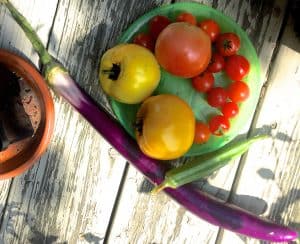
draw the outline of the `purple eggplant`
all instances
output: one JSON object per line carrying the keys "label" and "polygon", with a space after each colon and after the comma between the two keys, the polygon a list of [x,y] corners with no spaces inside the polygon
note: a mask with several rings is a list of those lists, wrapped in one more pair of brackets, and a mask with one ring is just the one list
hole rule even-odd
{"label": "purple eggplant", "polygon": [[[166,170],[161,163],[148,157],[141,152],[136,142],[132,139],[118,122],[96,104],[72,79],[67,72],[57,70],[52,76],[51,83],[53,89],[67,100],[82,116],[86,118],[95,129],[134,166],[152,182],[155,184],[159,184],[163,182]],[[201,192],[189,185],[185,185],[176,189],[167,188],[163,190],[176,201],[194,214],[210,223],[243,235],[263,240],[281,242],[293,240],[297,238],[297,232],[284,226],[262,219],[235,206],[224,203],[206,194]]]}
{"label": "purple eggplant", "polygon": [[[135,140],[131,138],[119,123],[78,86],[65,69],[50,56],[40,40],[28,22],[15,8],[8,0],[0,0],[0,2],[4,3],[11,13],[13,17],[23,30],[33,45],[45,67],[45,76],[49,85],[55,92],[63,97],[121,154],[134,166],[150,180],[155,184],[159,184],[163,182],[166,170],[160,162],[152,159],[143,154],[140,150]],[[185,185],[176,189],[164,189],[165,192],[176,201],[194,214],[210,223],[243,235],[250,237],[268,241],[283,242],[294,240],[298,237],[298,233],[290,228],[265,220],[236,207],[222,202],[197,190],[190,185]]]}

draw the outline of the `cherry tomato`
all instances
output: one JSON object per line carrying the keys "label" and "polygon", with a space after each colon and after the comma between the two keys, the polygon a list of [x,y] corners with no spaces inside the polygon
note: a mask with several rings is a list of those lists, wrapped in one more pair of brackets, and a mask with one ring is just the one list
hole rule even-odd
{"label": "cherry tomato", "polygon": [[224,88],[220,87],[213,87],[215,88],[211,88],[207,93],[207,101],[210,106],[215,107],[222,107],[226,102],[228,98],[228,96],[227,92]]}
{"label": "cherry tomato", "polygon": [[138,34],[134,37],[133,42],[134,43],[138,45],[142,46],[149,49],[149,50],[153,52],[154,51],[155,43],[153,39],[149,34],[144,33],[140,33]]}
{"label": "cherry tomato", "polygon": [[234,117],[238,114],[239,110],[239,109],[238,105],[234,102],[228,102],[224,104],[222,108],[222,113],[225,117],[229,118],[233,118]]}
{"label": "cherry tomato", "polygon": [[177,22],[186,22],[192,24],[192,25],[196,25],[197,23],[197,21],[195,16],[188,12],[184,12],[180,14],[179,14],[176,19]]}
{"label": "cherry tomato", "polygon": [[232,56],[230,55],[236,54],[240,47],[240,38],[234,33],[224,33],[219,35],[216,41],[216,47],[219,53],[224,56]]}
{"label": "cherry tomato", "polygon": [[150,35],[154,38],[152,39],[156,40],[158,36],[164,28],[168,26],[171,22],[170,19],[165,16],[157,15],[150,20],[149,25],[149,29]]}
{"label": "cherry tomato", "polygon": [[213,73],[216,73],[221,71],[223,70],[225,65],[225,61],[223,57],[223,56],[218,53],[213,53],[210,63],[207,69],[209,69],[207,70]]}
{"label": "cherry tomato", "polygon": [[214,76],[209,72],[204,72],[200,74],[200,75],[193,78],[192,79],[192,84],[195,89],[200,92],[206,92],[213,87],[214,83]]}
{"label": "cherry tomato", "polygon": [[248,85],[245,82],[241,81],[233,81],[229,86],[227,90],[229,98],[231,101],[236,103],[245,101],[249,96],[250,92]]}
{"label": "cherry tomato", "polygon": [[191,78],[196,76],[203,72],[207,67],[211,58],[211,41],[204,31],[197,27],[184,22],[176,22],[167,26],[161,33],[156,41],[155,50],[155,55],[159,63],[165,70],[174,75],[186,78]]}
{"label": "cherry tomato", "polygon": [[217,136],[221,136],[228,131],[230,127],[230,123],[228,119],[228,118],[225,117],[221,115],[217,115],[213,117],[212,117],[209,122],[209,128],[212,134],[216,135]]}
{"label": "cherry tomato", "polygon": [[218,23],[211,19],[207,19],[207,20],[202,21],[197,25],[206,32],[210,37],[212,42],[214,42],[216,40],[220,33],[220,28],[218,24]]}
{"label": "cherry tomato", "polygon": [[198,144],[202,144],[208,141],[210,137],[211,133],[209,127],[205,123],[198,121],[200,122],[196,122],[195,131],[194,143]]}
{"label": "cherry tomato", "polygon": [[249,61],[243,56],[239,55],[234,55],[229,57],[228,57],[225,63],[225,71],[229,78],[230,78],[233,80],[241,80],[249,73],[250,65]]}
{"label": "cherry tomato", "polygon": [[191,107],[183,100],[178,96],[167,94],[160,94],[162,95],[152,96],[146,99],[139,108],[136,119],[135,135],[136,135],[138,145],[143,152],[150,157],[162,160],[176,159],[186,153],[193,143],[195,132],[195,127],[196,121]]}

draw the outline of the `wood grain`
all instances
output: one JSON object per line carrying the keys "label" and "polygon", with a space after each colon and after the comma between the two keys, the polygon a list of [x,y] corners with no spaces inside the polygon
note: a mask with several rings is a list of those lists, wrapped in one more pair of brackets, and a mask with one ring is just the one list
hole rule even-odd
{"label": "wood grain", "polygon": [[[299,212],[300,200],[300,184],[299,180],[300,174],[300,126],[299,122],[300,114],[300,102],[298,96],[300,89],[300,54],[294,50],[299,50],[300,44],[292,30],[291,22],[285,30],[278,53],[275,60],[271,71],[262,105],[259,109],[255,122],[252,126],[252,132],[259,131],[272,134],[272,138],[262,143],[256,145],[251,149],[242,163],[243,169],[238,176],[235,181],[234,193],[230,200],[235,204],[244,206],[248,209],[260,214],[279,223],[284,224],[299,230],[300,228],[300,216]],[[232,233],[225,231],[221,239],[225,244],[229,241],[236,243],[259,243],[259,241],[255,241],[234,235]]]}
{"label": "wood grain", "polygon": [[[158,196],[152,198],[148,193],[151,185],[114,150],[85,120],[59,97],[53,94],[56,112],[56,124],[53,138],[46,153],[32,169],[11,181],[1,182],[0,211],[4,211],[0,232],[0,243],[156,243],[251,243],[256,241],[241,237],[213,226],[192,215],[162,193]],[[299,228],[299,164],[299,113],[299,102],[294,100],[295,94],[299,94],[299,57],[292,47],[281,46],[274,65],[270,66],[276,45],[286,6],[286,1],[261,1],[205,0],[200,2],[214,7],[236,20],[248,33],[258,53],[262,67],[262,79],[268,81],[252,127],[252,132],[263,131],[272,132],[273,138],[265,143],[258,145],[240,162],[238,160],[214,174],[206,180],[198,181],[198,187],[224,200],[228,200],[257,214],[263,214],[281,223],[285,223]],[[45,44],[49,42],[49,52],[67,67],[74,78],[96,101],[105,105],[110,112],[106,97],[100,89],[97,71],[100,57],[106,49],[116,44],[116,40],[123,30],[138,17],[154,7],[171,1],[156,0],[96,1],[91,0],[33,1],[29,3],[15,0],[16,5],[35,27]],[[2,7],[0,7],[0,46],[22,53],[38,66],[38,59],[25,37]],[[285,68],[286,59],[290,60],[292,64],[289,68]],[[278,111],[282,116],[278,117],[269,111]],[[278,96],[285,103],[278,103]],[[253,191],[254,181],[258,184]]]}
{"label": "wood grain", "polygon": [[[0,47],[16,52],[21,55],[27,58],[37,66],[38,66],[38,57],[35,52],[34,52],[30,43],[27,39],[25,35],[12,18],[7,10],[1,4],[0,9]],[[52,25],[52,21],[56,10],[57,0],[44,2],[39,1],[35,1],[28,3],[24,3],[24,1],[18,0],[12,0],[11,2],[27,17],[29,22],[30,22],[44,44],[46,45],[48,41],[49,37],[49,33]]]}
{"label": "wood grain", "polygon": [[[4,48],[11,51],[15,52],[29,60],[38,67],[38,59],[37,55],[33,51],[31,45],[22,31],[17,25],[11,17],[7,10],[0,4],[0,48]],[[19,7],[17,8],[21,11],[27,16],[29,21],[33,23],[33,26],[39,35],[44,44],[46,45],[48,40],[51,26],[56,7],[56,1],[38,2],[26,2],[19,0],[13,0],[12,3]],[[7,211],[7,206],[8,196],[10,193],[10,188],[13,183],[13,180],[4,180],[0,182],[0,225],[4,217],[4,211]],[[0,243],[4,243],[4,237],[1,231],[0,239]],[[44,9],[48,11],[41,12],[41,9]],[[20,191],[23,186],[20,187]]]}
{"label": "wood grain", "polygon": [[[145,184],[144,178],[138,174],[134,168],[130,167],[123,188],[119,203],[111,229],[110,234],[107,238],[108,243],[215,243],[218,239],[218,227],[210,225],[187,212],[181,207],[166,197],[163,193],[153,198],[145,193],[139,193],[139,188]],[[262,67],[262,79],[266,80],[270,63],[280,29],[269,31],[269,25],[273,25],[281,26],[285,8],[285,4],[278,2],[265,1],[261,2],[257,1],[254,3],[246,1],[198,1],[214,7],[237,21],[248,34],[258,52]],[[207,179],[199,182],[199,188],[224,200],[228,199],[234,179],[239,160],[225,167]],[[135,191],[128,190],[135,186]],[[250,123],[249,124],[244,133],[247,133]]]}
{"label": "wood grain", "polygon": [[[2,238],[7,243],[49,243],[53,242],[66,243],[73,243],[94,241],[98,243],[102,242],[108,225],[125,166],[125,160],[106,143],[86,121],[60,98],[54,95],[56,118],[55,132],[51,143],[45,155],[35,167],[22,176],[15,179],[11,187],[1,231]],[[106,98],[101,91],[97,76],[100,55],[110,46],[115,44],[118,36],[127,25],[134,20],[137,15],[141,15],[162,1],[91,1],[59,1],[49,43],[49,49],[52,55],[65,65],[81,86],[99,102],[107,104]],[[40,8],[44,1],[35,1]]]}

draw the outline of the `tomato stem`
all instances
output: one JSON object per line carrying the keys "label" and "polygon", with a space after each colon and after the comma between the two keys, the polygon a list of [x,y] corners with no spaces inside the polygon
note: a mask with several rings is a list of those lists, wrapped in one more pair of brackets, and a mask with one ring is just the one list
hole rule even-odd
{"label": "tomato stem", "polygon": [[105,74],[108,74],[110,79],[113,80],[117,80],[120,74],[121,68],[120,69],[120,64],[113,64],[112,68],[107,70],[105,70],[101,71]]}
{"label": "tomato stem", "polygon": [[139,135],[142,135],[143,129],[143,118],[139,117],[138,117],[136,121],[133,126],[134,126],[134,128],[138,131]]}
{"label": "tomato stem", "polygon": [[229,40],[225,40],[224,43],[224,48],[227,49],[232,49],[232,41]]}

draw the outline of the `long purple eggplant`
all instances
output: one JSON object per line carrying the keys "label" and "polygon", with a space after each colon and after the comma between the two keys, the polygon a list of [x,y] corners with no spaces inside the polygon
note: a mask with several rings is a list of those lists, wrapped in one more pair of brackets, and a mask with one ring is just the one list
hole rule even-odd
{"label": "long purple eggplant", "polygon": [[[33,45],[45,67],[45,77],[50,87],[72,105],[94,128],[134,166],[150,180],[155,184],[160,184],[164,179],[165,169],[159,162],[148,157],[141,152],[137,144],[127,133],[114,118],[110,115],[87,94],[81,89],[64,68],[53,60],[32,28],[25,18],[21,15],[9,1],[5,0],[0,0],[0,2],[4,3],[11,13],[13,17],[23,30]],[[164,191],[176,201],[194,214],[210,223],[243,235],[254,238],[268,241],[283,242],[294,240],[298,237],[298,233],[290,228],[265,220],[236,207],[222,202],[197,190],[188,185],[175,189],[165,189]]]}

